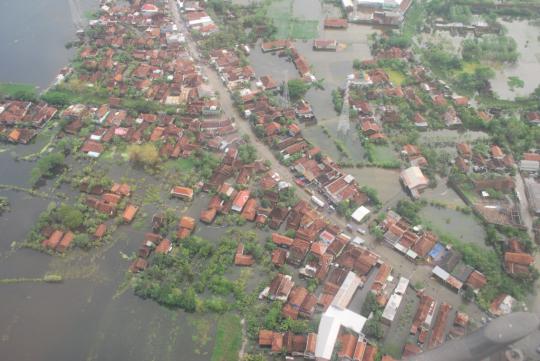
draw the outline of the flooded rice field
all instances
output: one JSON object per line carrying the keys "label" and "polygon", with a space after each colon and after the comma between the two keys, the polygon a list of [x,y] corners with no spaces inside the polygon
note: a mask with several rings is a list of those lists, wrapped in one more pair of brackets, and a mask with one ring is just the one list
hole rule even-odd
{"label": "flooded rice field", "polygon": [[[520,55],[517,64],[507,65],[497,70],[495,78],[490,81],[493,89],[501,98],[511,100],[518,96],[526,96],[532,93],[536,87],[540,86],[540,25],[524,20],[510,22],[500,21],[508,31],[508,36],[512,37],[516,42],[518,51]],[[523,88],[516,88],[513,90],[507,85],[508,77],[517,77],[524,82]]]}

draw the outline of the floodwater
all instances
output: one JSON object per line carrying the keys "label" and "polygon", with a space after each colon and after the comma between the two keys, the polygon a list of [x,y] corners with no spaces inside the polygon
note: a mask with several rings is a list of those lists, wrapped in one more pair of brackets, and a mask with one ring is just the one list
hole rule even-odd
{"label": "floodwater", "polygon": [[[88,252],[73,250],[64,257],[53,257],[28,249],[10,249],[13,241],[19,242],[23,240],[39,215],[52,200],[31,196],[23,192],[1,190],[0,195],[10,198],[11,210],[0,217],[0,279],[11,278],[36,278],[48,273],[63,275],[65,281],[59,284],[27,283],[0,285],[0,296],[2,300],[0,311],[0,346],[3,361],[28,360],[117,360],[121,359],[142,360],[208,360],[210,342],[203,340],[213,337],[213,327],[208,327],[209,331],[198,336],[194,324],[205,322],[210,325],[213,321],[204,316],[190,316],[180,311],[169,310],[149,300],[143,300],[134,295],[126,280],[129,261],[122,256],[135,253],[149,227],[143,227],[138,230],[133,227],[121,226],[115,233],[112,243]],[[9,151],[0,154],[1,183],[5,184],[24,185],[33,164],[25,161],[14,162]],[[127,175],[132,177],[139,176],[135,170]],[[217,230],[213,235],[217,240],[221,234]],[[39,191],[48,191],[46,186]]]}
{"label": "floodwater", "polygon": [[429,202],[433,202],[443,204],[448,207],[454,208],[459,207],[465,207],[466,205],[456,192],[450,188],[446,184],[446,180],[438,178],[437,181],[437,186],[434,188],[428,188],[421,193],[421,198],[426,200]]}
{"label": "floodwater", "polygon": [[[333,5],[323,4],[309,0],[295,0],[293,4],[293,16],[306,20],[319,20],[319,38],[336,40],[340,44],[337,52],[313,51],[311,40],[301,41],[295,41],[294,45],[301,55],[305,57],[311,66],[313,75],[322,82],[324,89],[313,87],[308,91],[306,98],[311,105],[318,122],[316,126],[306,126],[303,130],[304,136],[315,145],[319,146],[323,151],[336,161],[349,161],[356,162],[364,159],[364,152],[356,130],[352,126],[348,132],[338,131],[339,116],[334,109],[331,94],[332,90],[345,86],[347,76],[353,72],[352,64],[355,59],[365,60],[371,58],[368,41],[369,35],[379,30],[369,26],[352,24],[345,30],[325,30],[322,23],[326,17],[337,17],[341,16],[339,9]],[[276,54],[262,53],[258,43],[249,56],[250,63],[258,76],[269,75],[280,83],[290,79],[298,78],[298,74],[292,62],[280,57]],[[335,140],[343,145],[347,154],[341,154],[336,147]],[[321,125],[326,128],[332,139],[322,131]]]}
{"label": "floodwater", "polygon": [[420,210],[420,216],[431,224],[436,231],[449,235],[463,242],[474,244],[487,250],[492,249],[485,242],[486,234],[483,227],[475,217],[470,214],[465,214],[459,211],[453,209],[441,208],[429,205]]}
{"label": "floodwater", "polygon": [[420,132],[419,143],[426,145],[435,146],[439,148],[449,146],[455,150],[455,143],[466,142],[471,142],[482,139],[488,139],[488,134],[484,132],[480,131],[471,131],[467,130],[465,131],[446,129],[442,129],[440,130],[431,130],[424,132]]}
{"label": "floodwater", "polygon": [[[532,93],[536,87],[540,86],[540,40],[539,36],[540,30],[540,25],[535,25],[526,20],[520,20],[511,22],[501,21],[508,31],[508,35],[516,41],[520,55],[516,64],[511,65],[507,65],[497,70],[495,78],[490,81],[493,89],[501,98],[511,100],[518,96],[526,96]],[[517,77],[524,82],[524,88],[515,88],[513,92],[507,84],[508,78],[512,76]]]}
{"label": "floodwater", "polygon": [[407,196],[403,190],[399,181],[399,170],[388,169],[373,167],[364,167],[362,168],[345,168],[344,171],[354,176],[358,183],[362,186],[367,186],[375,189],[376,190],[381,201],[385,206],[394,204],[401,198]]}
{"label": "floodwater", "polygon": [[0,3],[0,52],[2,56],[0,60],[0,82],[9,82],[33,84],[44,90],[55,78],[61,68],[66,66],[74,51],[65,48],[65,44],[76,39],[75,32],[79,26],[85,22],[85,15],[99,6],[99,0],[3,0]]}

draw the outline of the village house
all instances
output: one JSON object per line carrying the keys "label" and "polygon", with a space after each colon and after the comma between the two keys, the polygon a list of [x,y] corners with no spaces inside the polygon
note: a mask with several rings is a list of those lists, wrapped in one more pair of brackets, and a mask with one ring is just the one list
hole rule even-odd
{"label": "village house", "polygon": [[137,213],[139,209],[140,208],[132,204],[128,204],[125,209],[123,213],[122,218],[125,223],[131,223]]}
{"label": "village house", "polygon": [[179,198],[186,201],[192,201],[194,193],[193,189],[185,187],[179,186],[175,186],[170,190],[171,197]]}
{"label": "village house", "polygon": [[178,226],[177,237],[177,238],[181,240],[186,238],[190,236],[193,232],[195,230],[196,222],[192,217],[184,216],[180,219]]}

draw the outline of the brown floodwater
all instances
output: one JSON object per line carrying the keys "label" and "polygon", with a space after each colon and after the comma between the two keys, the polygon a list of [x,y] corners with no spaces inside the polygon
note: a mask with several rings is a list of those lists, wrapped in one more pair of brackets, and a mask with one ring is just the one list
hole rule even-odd
{"label": "brown floodwater", "polygon": [[[496,76],[491,81],[492,89],[502,98],[511,100],[518,96],[526,96],[532,93],[536,87],[540,86],[540,26],[526,20],[517,20],[511,22],[505,21],[501,21],[508,31],[507,35],[511,37],[516,41],[519,54],[518,61],[514,64],[506,65],[501,68],[496,70]],[[512,91],[507,83],[510,76],[517,77],[525,82],[523,88],[516,88]]]}

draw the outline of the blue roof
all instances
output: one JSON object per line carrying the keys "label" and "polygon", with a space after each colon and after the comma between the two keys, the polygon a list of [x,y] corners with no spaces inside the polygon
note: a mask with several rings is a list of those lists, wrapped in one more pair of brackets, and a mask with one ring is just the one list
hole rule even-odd
{"label": "blue roof", "polygon": [[428,255],[429,257],[434,258],[434,259],[439,257],[442,256],[442,253],[444,250],[445,249],[443,245],[439,243],[436,243],[434,247],[431,250]]}

